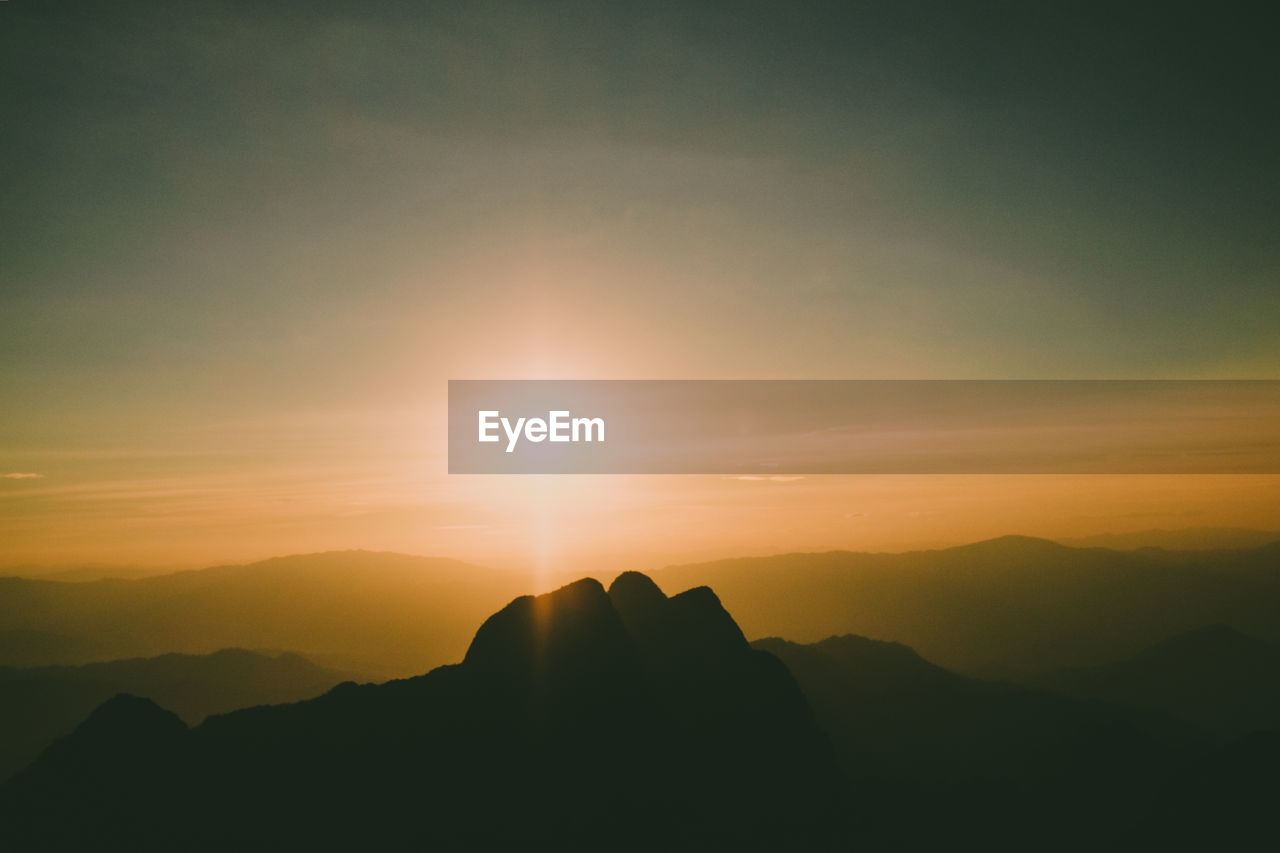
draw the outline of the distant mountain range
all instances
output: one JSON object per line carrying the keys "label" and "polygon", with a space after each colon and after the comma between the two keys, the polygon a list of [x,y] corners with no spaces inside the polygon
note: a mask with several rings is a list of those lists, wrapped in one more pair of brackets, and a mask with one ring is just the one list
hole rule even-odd
{"label": "distant mountain range", "polygon": [[1094,665],[1126,658],[1168,637],[1206,625],[1223,624],[1272,643],[1280,643],[1280,542],[1253,549],[1193,552],[1153,551],[1124,552],[1098,548],[1073,548],[1040,539],[1010,536],[954,548],[893,554],[838,552],[780,555],[669,567],[652,573],[658,581],[673,588],[704,584],[714,588],[750,637],[779,636],[804,643],[850,633],[905,643],[940,665],[967,673],[1011,677],[1062,667]]}
{"label": "distant mountain range", "polygon": [[[1280,637],[1280,542],[1248,549],[1191,551],[1074,548],[1040,539],[1005,537],[960,547],[893,554],[841,552],[787,554],[667,567],[650,574],[669,588],[713,587],[738,618],[748,638],[779,636],[803,643],[848,633],[901,642],[943,666],[971,674],[1018,678],[1059,668],[1089,666],[1129,658],[1157,641],[1206,625],[1221,624],[1277,645]],[[440,559],[355,551],[298,556],[134,580],[109,580],[75,583],[0,577],[0,665],[23,666],[76,663],[177,652],[203,655],[227,647],[292,649],[323,665],[384,678],[411,675],[456,659],[465,651],[475,622],[532,585],[525,575]]]}
{"label": "distant mountain range", "polygon": [[298,650],[324,665],[386,677],[416,673],[460,657],[476,622],[527,587],[524,575],[449,560],[359,551],[282,557],[248,565],[218,567],[139,579],[77,582],[0,577],[0,665],[27,666],[76,663],[177,652],[203,655],[227,647]]}

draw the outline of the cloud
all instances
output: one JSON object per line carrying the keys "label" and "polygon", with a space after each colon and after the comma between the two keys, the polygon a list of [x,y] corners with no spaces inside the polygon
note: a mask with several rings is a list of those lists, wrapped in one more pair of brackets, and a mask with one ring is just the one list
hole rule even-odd
{"label": "cloud", "polygon": [[13,472],[0,475],[0,478],[17,480],[30,479],[41,479],[45,477],[45,475],[39,473],[23,472]]}

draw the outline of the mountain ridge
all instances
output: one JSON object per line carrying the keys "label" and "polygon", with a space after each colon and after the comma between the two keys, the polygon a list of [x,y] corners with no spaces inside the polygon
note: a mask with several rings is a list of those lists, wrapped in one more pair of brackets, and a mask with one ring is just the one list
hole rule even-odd
{"label": "mountain ridge", "polygon": [[[214,715],[190,730],[175,718],[138,737],[131,727],[164,712],[145,700],[114,699],[94,712],[117,724],[87,723],[0,789],[0,811],[16,849],[24,849],[54,826],[54,849],[79,849],[90,838],[126,839],[134,849],[223,849],[251,844],[290,849],[338,849],[432,845],[448,847],[543,843],[571,849],[698,849],[732,840],[748,849],[783,845],[825,828],[839,774],[800,690],[781,663],[744,643],[715,643],[688,657],[656,654],[660,639],[639,622],[629,629],[602,584],[586,579],[539,596],[518,596],[482,623],[461,662],[381,685],[344,683],[311,700]],[[688,638],[726,637],[717,599],[702,592],[653,601],[664,624],[686,624]],[[108,774],[97,755],[128,756],[130,791],[100,787]],[[67,779],[66,768],[83,765],[90,789]],[[620,825],[637,833],[625,841],[613,834]],[[318,813],[329,817],[322,827],[309,819]],[[151,813],[153,798],[167,811]],[[428,803],[430,820],[417,818]]]}

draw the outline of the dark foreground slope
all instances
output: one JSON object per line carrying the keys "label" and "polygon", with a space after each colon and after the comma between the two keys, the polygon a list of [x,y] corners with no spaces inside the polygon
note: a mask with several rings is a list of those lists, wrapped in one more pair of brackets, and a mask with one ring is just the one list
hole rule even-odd
{"label": "dark foreground slope", "polygon": [[1045,690],[961,676],[926,661],[908,647],[847,634],[805,646],[770,637],[752,645],[781,659],[796,677],[825,730],[829,732],[850,774],[862,778],[954,782],[970,779],[1017,779],[1021,783],[1054,783],[1089,778],[1105,765],[1109,776],[1158,777],[1168,765],[1205,747],[1209,739],[1193,726],[1161,714],[1120,705],[1075,699]]}
{"label": "dark foreground slope", "polygon": [[343,684],[316,700],[214,716],[193,730],[149,701],[121,695],[102,706],[72,735],[56,743],[0,792],[0,846],[7,850],[558,849],[816,848],[829,843],[838,775],[828,746],[792,677],[774,657],[752,649],[709,589],[694,590],[668,599],[644,576],[625,575],[607,592],[594,580],[583,580],[546,595],[519,598],[481,625],[462,663],[384,685]]}
{"label": "dark foreground slope", "polygon": [[1156,802],[1125,840],[1122,849],[1146,849],[1160,852],[1221,850],[1236,853],[1267,853],[1276,849],[1280,833],[1276,825],[1276,809],[1280,799],[1280,779],[1276,771],[1280,764],[1280,731],[1255,733],[1231,742],[1172,775],[1160,786]]}
{"label": "dark foreground slope", "polygon": [[1096,666],[1056,670],[1039,676],[1035,682],[1067,695],[1152,710],[1178,717],[1225,738],[1239,737],[1259,731],[1280,730],[1280,647],[1242,633],[1224,625],[1212,625],[1190,631],[1151,646],[1131,658]]}
{"label": "dark foreground slope", "polygon": [[[848,814],[858,822],[862,849],[888,850],[1133,851],[1274,849],[1273,803],[1280,800],[1280,784],[1274,772],[1279,732],[1259,733],[1239,741],[1223,741],[1161,707],[1079,699],[1039,689],[960,676],[928,662],[906,646],[844,635],[806,646],[772,638],[752,644],[781,658],[798,680],[850,777]],[[1190,669],[1181,686],[1208,670],[1202,665]],[[1213,697],[1205,696],[1199,706],[1212,705]]]}

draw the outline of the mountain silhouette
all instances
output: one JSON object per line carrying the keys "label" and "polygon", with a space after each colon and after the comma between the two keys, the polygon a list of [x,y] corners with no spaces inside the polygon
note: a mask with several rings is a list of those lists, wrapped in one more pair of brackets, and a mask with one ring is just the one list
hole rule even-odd
{"label": "mountain silhouette", "polygon": [[589,578],[540,596],[520,596],[482,623],[461,663],[380,685],[345,683],[316,699],[213,716],[193,729],[148,701],[123,696],[112,699],[0,789],[0,843],[7,849],[101,849],[103,840],[127,849],[609,849],[812,848],[829,840],[839,775],[826,740],[789,672],[767,653],[752,649],[709,589],[668,598],[644,578],[627,576],[609,592]]}
{"label": "mountain silhouette", "polygon": [[[188,727],[174,714],[163,709],[150,700],[121,693],[97,707],[73,733],[52,743],[32,766],[21,772],[22,788],[15,794],[13,781],[0,789],[0,810],[4,820],[0,832],[0,848],[8,850],[118,850],[163,848],[171,835],[163,816],[171,814],[182,802],[179,791],[165,783],[179,779],[186,770]],[[40,800],[40,796],[62,797],[61,805]]]}
{"label": "mountain silhouette", "polygon": [[[771,637],[751,644],[714,591],[700,586],[670,597],[646,575],[627,571],[606,588],[587,578],[540,596],[520,595],[482,621],[458,663],[383,684],[343,682],[317,698],[211,715],[194,726],[152,701],[125,693],[109,699],[0,788],[0,849],[7,850],[605,850],[1077,850],[1262,849],[1274,794],[1275,731],[1233,740],[1201,731],[1167,691],[1184,701],[1196,682],[1216,691],[1267,673],[1271,645],[1221,625],[1179,634],[1115,664],[1070,671],[1080,695],[959,674],[898,643],[845,634],[807,645]],[[1077,549],[1010,538],[946,557],[948,567],[982,580],[996,572],[985,561],[1032,553],[1054,560]],[[155,667],[156,663],[126,661],[102,666]],[[796,595],[779,583],[776,597]]]}
{"label": "mountain silhouette", "polygon": [[295,701],[320,695],[351,675],[321,667],[294,653],[269,654],[238,649],[227,649],[205,656],[170,654],[152,658],[122,660],[81,665],[26,668],[0,667],[0,781],[32,761],[53,739],[71,732],[91,710],[117,693],[135,694],[155,700],[189,724],[200,723],[206,716],[256,705]]}
{"label": "mountain silhouette", "polygon": [[[705,760],[729,776],[719,789],[740,803],[757,800],[766,788],[771,789],[761,807],[772,809],[784,804],[788,813],[812,813],[838,783],[839,774],[829,740],[819,729],[812,711],[791,672],[773,654],[752,647],[712,590],[703,586],[667,598],[647,575],[626,571],[609,587],[609,595],[632,640],[665,717],[677,721],[683,735]],[[764,767],[777,779],[805,778],[806,783],[793,789],[760,779]]]}

